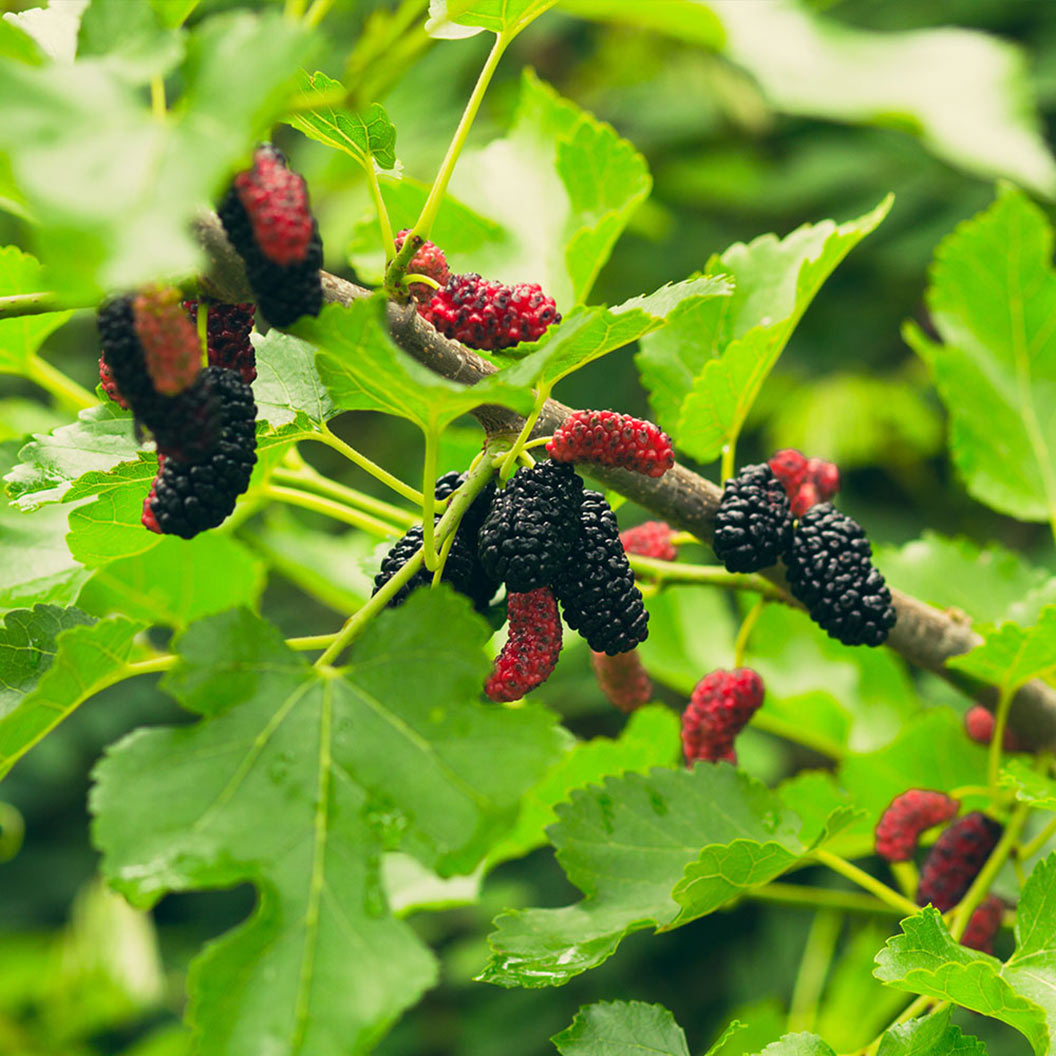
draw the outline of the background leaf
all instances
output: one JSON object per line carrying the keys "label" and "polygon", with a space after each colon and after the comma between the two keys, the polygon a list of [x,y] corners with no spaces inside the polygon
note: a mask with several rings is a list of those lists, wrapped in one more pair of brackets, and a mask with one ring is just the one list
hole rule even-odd
{"label": "background leaf", "polygon": [[[26,373],[29,361],[49,335],[67,322],[73,313],[64,311],[4,319],[0,319],[0,373]],[[35,258],[14,246],[0,248],[0,296],[47,291],[51,287],[43,269]]]}
{"label": "background leaf", "polygon": [[550,1039],[562,1056],[636,1056],[647,1052],[659,1056],[689,1056],[689,1050],[684,1033],[666,1008],[637,1001],[624,1002],[600,1002],[581,1008],[570,1027]]}
{"label": "background leaf", "polygon": [[950,1023],[952,1009],[948,1007],[930,1015],[893,1026],[883,1034],[877,1056],[986,1056],[987,1050],[980,1040],[970,1035],[964,1035],[959,1028]]}
{"label": "background leaf", "polygon": [[1056,672],[1056,604],[1043,609],[1037,623],[1028,629],[1012,623],[1004,623],[998,628],[984,632],[985,642],[966,654],[953,658],[950,662],[951,666],[992,683],[1014,689],[1034,678],[1050,676]]}

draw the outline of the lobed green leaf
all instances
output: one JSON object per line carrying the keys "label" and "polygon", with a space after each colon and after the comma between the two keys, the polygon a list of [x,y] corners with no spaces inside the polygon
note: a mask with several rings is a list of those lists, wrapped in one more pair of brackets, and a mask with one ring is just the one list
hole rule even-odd
{"label": "lobed green leaf", "polygon": [[562,1056],[642,1056],[646,1053],[662,1056],[689,1056],[690,1051],[684,1034],[671,1012],[662,1006],[636,1001],[623,1002],[601,1002],[581,1007],[570,1026],[550,1039]]}
{"label": "lobed green leaf", "polygon": [[1056,605],[1049,605],[1042,610],[1036,623],[1028,629],[1007,621],[998,628],[981,628],[985,641],[970,652],[949,660],[950,666],[991,683],[1013,690],[1034,678],[1050,677],[1056,673]]}

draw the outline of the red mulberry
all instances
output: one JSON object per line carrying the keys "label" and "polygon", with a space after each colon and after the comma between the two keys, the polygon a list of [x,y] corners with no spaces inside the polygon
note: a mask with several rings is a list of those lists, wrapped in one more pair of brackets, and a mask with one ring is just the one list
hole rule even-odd
{"label": "red mulberry", "polygon": [[974,911],[961,939],[961,945],[992,955],[994,941],[1000,928],[1004,911],[1004,903],[997,896],[989,895]]}
{"label": "red mulberry", "polygon": [[445,337],[456,339],[471,348],[494,351],[511,347],[521,342],[538,340],[551,324],[559,322],[561,317],[552,298],[545,295],[537,284],[519,284],[512,287],[482,279],[478,274],[452,275],[442,290],[435,291],[428,304],[418,310]]}
{"label": "red mulberry", "polygon": [[599,652],[591,652],[591,663],[600,688],[612,704],[622,712],[629,713],[648,702],[652,696],[652,684],[636,648],[610,656]]}
{"label": "red mulberry", "polygon": [[917,899],[919,905],[931,904],[943,914],[960,902],[996,845],[1002,833],[1002,825],[976,810],[953,822],[940,836],[929,852],[922,867]]}
{"label": "red mulberry", "polygon": [[568,417],[554,433],[546,448],[551,457],[560,462],[583,462],[623,468],[652,477],[660,477],[674,465],[674,457],[670,438],[652,423],[612,411],[577,411]]}
{"label": "red mulberry", "polygon": [[[432,279],[442,287],[446,285],[451,276],[444,251],[427,239],[421,245],[409,262],[407,268],[407,273],[424,275]],[[410,283],[407,289],[416,302],[427,303],[435,293],[435,289],[424,283]],[[397,252],[402,248],[410,229],[402,229],[395,237],[394,241]]]}
{"label": "red mulberry", "polygon": [[729,571],[741,573],[754,572],[774,564],[787,550],[792,538],[793,522],[785,490],[768,465],[764,464],[746,466],[735,476],[726,481],[722,498],[715,518],[713,544],[714,553]]}
{"label": "red mulberry", "polygon": [[172,288],[160,289],[149,289],[136,295],[132,302],[134,328],[144,355],[144,362],[155,391],[165,396],[175,396],[187,389],[195,380],[201,370],[201,352],[196,331],[181,308],[179,291]]}
{"label": "red mulberry", "polygon": [[485,686],[486,696],[495,701],[515,701],[547,680],[556,665],[562,643],[562,629],[556,602],[550,588],[543,587],[526,593],[511,593],[508,598],[509,635],[506,644],[496,659],[493,671]]}
{"label": "red mulberry", "polygon": [[121,394],[104,357],[100,354],[99,361],[99,371],[100,383],[107,397],[124,409],[129,409],[129,405]]}
{"label": "red mulberry", "polygon": [[[209,365],[235,370],[247,384],[252,384],[257,375],[255,353],[250,337],[254,323],[254,305],[250,303],[233,304],[215,303],[207,305],[207,340]],[[196,322],[199,305],[196,300],[186,300],[182,303],[192,322]]]}
{"label": "red mulberry", "polygon": [[678,552],[672,540],[675,533],[666,522],[656,521],[648,521],[620,533],[620,539],[626,553],[667,561],[677,560]]}
{"label": "red mulberry", "polygon": [[748,668],[740,668],[733,671],[719,670],[710,673],[698,683],[682,716],[682,744],[688,766],[699,760],[715,762],[723,760],[736,764],[735,739],[763,703],[764,687],[760,675]]}
{"label": "red mulberry", "polygon": [[911,789],[894,799],[881,816],[875,832],[875,845],[877,853],[890,861],[906,861],[911,859],[916,849],[919,837],[922,832],[938,824],[948,821],[956,815],[959,805],[957,801],[938,791]]}
{"label": "red mulberry", "polygon": [[782,483],[789,498],[792,512],[797,517],[802,516],[813,505],[830,500],[839,489],[839,473],[835,464],[816,458],[807,458],[796,449],[783,449],[772,456],[768,463],[774,473]]}
{"label": "red mulberry", "polygon": [[[964,720],[966,732],[971,740],[984,745],[989,745],[992,739],[995,725],[994,715],[986,708],[980,705],[974,705],[965,713]],[[1006,726],[1003,739],[1003,750],[1008,751],[1026,751],[1025,747],[1012,730]]]}

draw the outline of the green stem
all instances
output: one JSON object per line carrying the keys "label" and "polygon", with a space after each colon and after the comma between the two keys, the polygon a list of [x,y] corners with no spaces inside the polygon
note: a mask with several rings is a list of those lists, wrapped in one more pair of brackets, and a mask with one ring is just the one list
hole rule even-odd
{"label": "green stem", "polygon": [[673,546],[692,545],[701,541],[692,532],[682,531],[673,534],[670,541]]}
{"label": "green stem", "polygon": [[383,246],[385,247],[386,260],[387,264],[395,253],[394,236],[386,204],[381,192],[373,157],[366,158],[365,170],[368,186],[375,205],[381,232]]}
{"label": "green stem", "polygon": [[743,620],[734,644],[734,653],[733,664],[734,668],[742,668],[747,645],[751,632],[765,608],[768,600],[764,597],[760,597],[748,612]]}
{"label": "green stem", "polygon": [[325,423],[320,426],[320,432],[308,434],[303,438],[323,443],[345,456],[346,458],[416,506],[421,506],[423,497],[421,493],[403,482],[338,437],[329,428]]}
{"label": "green stem", "polygon": [[316,27],[322,20],[333,6],[335,0],[314,0],[307,12],[304,18],[304,23],[307,27],[312,28]]}
{"label": "green stem", "polygon": [[303,17],[305,9],[306,0],[285,0],[284,10],[284,14],[287,19],[293,21],[298,21]]}
{"label": "green stem", "polygon": [[790,1002],[787,1031],[792,1032],[812,1031],[814,1027],[821,998],[843,923],[843,914],[827,909],[821,909],[815,914],[808,934]]}
{"label": "green stem", "polygon": [[0,297],[0,319],[12,318],[40,314],[45,314],[77,307],[88,307],[82,305],[72,306],[60,304],[54,292],[43,291],[9,295]]}
{"label": "green stem", "polygon": [[825,849],[818,849],[812,852],[813,858],[875,896],[901,914],[914,915],[919,912],[919,907],[907,898],[853,864]]}
{"label": "green stem", "polygon": [[79,411],[96,405],[100,402],[94,395],[74,381],[61,371],[34,353],[27,360],[25,373],[28,378],[47,391],[66,407],[74,411]]}
{"label": "green stem", "polygon": [[757,573],[746,574],[732,573],[719,566],[707,566],[663,561],[638,555],[628,555],[628,560],[636,574],[664,583],[704,584],[754,592],[764,599],[793,605],[792,599],[776,585]]}
{"label": "green stem", "polygon": [[552,435],[541,437],[529,441],[522,446],[522,451],[528,451],[548,444],[552,439]]}
{"label": "green stem", "polygon": [[438,291],[441,287],[440,283],[430,276],[417,273],[408,273],[405,277],[405,281],[408,285],[412,283],[417,283],[426,285]]}
{"label": "green stem", "polygon": [[157,121],[165,122],[167,115],[167,109],[164,79],[160,74],[152,77],[150,83],[151,105],[152,115]]}
{"label": "green stem", "polygon": [[497,36],[474,87],[419,217],[387,272],[385,286],[391,293],[401,286],[409,262],[423,241],[429,236],[456,164],[464,146],[476,115],[499,62],[512,37],[501,31]]}
{"label": "green stem", "polygon": [[1002,685],[994,716],[994,727],[988,751],[987,777],[991,796],[995,797],[997,793],[999,772],[1003,745],[1011,704],[1016,687],[1012,685]]}
{"label": "green stem", "polygon": [[525,420],[521,430],[507,454],[500,467],[500,480],[505,481],[512,475],[515,464],[522,453],[529,438],[550,394],[550,386],[544,384],[537,390],[535,403],[531,412]]}
{"label": "green stem", "polygon": [[266,484],[255,491],[259,496],[310,510],[360,529],[382,539],[397,537],[402,533],[398,528],[326,497],[274,484]]}
{"label": "green stem", "polygon": [[746,897],[760,901],[814,909],[825,908],[856,913],[890,916],[896,913],[890,906],[870,895],[865,894],[783,882],[775,882],[745,891]]}
{"label": "green stem", "polygon": [[424,452],[422,493],[423,497],[422,507],[423,542],[425,567],[431,571],[436,571],[440,562],[434,539],[434,530],[435,490],[438,460],[438,446],[439,436],[436,428],[430,427],[424,432],[425,446]]}
{"label": "green stem", "polygon": [[200,350],[200,359],[202,370],[210,366],[208,340],[208,307],[199,296],[196,312],[196,327]]}
{"label": "green stem", "polygon": [[329,495],[345,504],[375,515],[382,519],[408,528],[418,523],[419,517],[414,513],[400,508],[350,487],[343,485],[320,473],[304,462],[304,468],[294,469],[279,467],[272,471],[272,478],[291,484],[313,489]]}
{"label": "green stem", "polygon": [[919,885],[919,874],[914,861],[890,862],[891,871],[901,892],[908,898],[912,898],[915,894]]}
{"label": "green stem", "polygon": [[1047,825],[1034,837],[1018,849],[1017,857],[1021,860],[1027,860],[1042,849],[1056,834],[1056,817],[1053,817]]}
{"label": "green stem", "polygon": [[729,479],[734,476],[735,470],[736,448],[736,436],[731,436],[727,444],[723,447],[722,451],[720,473],[720,483],[724,484]]}

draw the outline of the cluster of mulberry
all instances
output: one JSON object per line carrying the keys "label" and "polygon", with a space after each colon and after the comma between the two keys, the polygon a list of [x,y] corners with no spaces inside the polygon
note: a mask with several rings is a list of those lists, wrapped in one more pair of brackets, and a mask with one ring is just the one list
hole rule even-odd
{"label": "cluster of mulberry", "polygon": [[575,411],[555,431],[545,450],[558,462],[590,463],[623,468],[652,477],[661,477],[675,464],[670,438],[651,422],[611,411]]}
{"label": "cluster of mulberry", "polygon": [[784,449],[777,452],[768,460],[768,464],[785,488],[789,498],[793,515],[800,516],[813,505],[831,500],[839,490],[840,480],[838,468],[833,463],[815,458],[808,458],[796,449]]}
{"label": "cluster of mulberry", "polygon": [[753,669],[739,668],[733,671],[717,670],[710,673],[697,684],[682,717],[682,743],[687,766],[699,760],[714,762],[727,761],[735,764],[737,760],[734,744],[737,737],[763,702],[764,686],[761,678]]}

